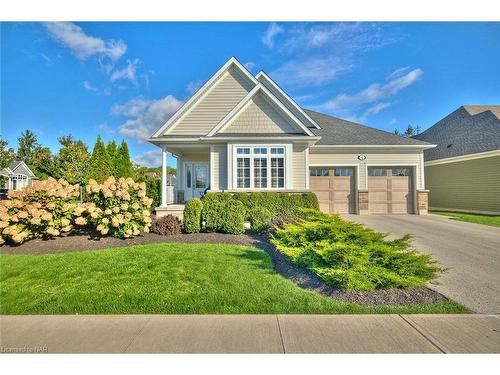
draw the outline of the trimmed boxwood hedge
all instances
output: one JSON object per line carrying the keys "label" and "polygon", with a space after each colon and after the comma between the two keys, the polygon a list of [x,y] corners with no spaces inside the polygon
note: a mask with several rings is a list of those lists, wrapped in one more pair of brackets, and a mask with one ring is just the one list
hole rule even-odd
{"label": "trimmed boxwood hedge", "polygon": [[196,233],[200,232],[201,226],[201,217],[203,206],[202,202],[198,198],[193,198],[186,203],[183,214],[184,228],[185,233]]}
{"label": "trimmed boxwood hedge", "polygon": [[245,207],[246,212],[245,219],[250,221],[250,216],[249,214],[254,207],[264,207],[270,211],[273,219],[277,218],[297,215],[299,210],[302,208],[318,210],[319,208],[319,204],[316,195],[313,193],[309,193],[293,194],[277,192],[257,192],[253,193],[234,193],[233,198],[242,202]]}
{"label": "trimmed boxwood hedge", "polygon": [[[206,232],[243,233],[244,229],[243,225],[245,220],[251,222],[252,229],[258,232],[264,230],[268,223],[274,219],[299,215],[301,209],[309,209],[318,210],[319,206],[317,198],[314,193],[309,193],[293,194],[277,192],[262,192],[240,193],[231,194],[223,192],[212,192],[204,195],[201,200],[203,204],[203,208],[201,214],[201,219],[204,223]],[[264,213],[261,208],[266,208]]]}
{"label": "trimmed boxwood hedge", "polygon": [[252,208],[248,213],[250,224],[252,231],[256,233],[260,233],[267,229],[269,225],[273,219],[271,212],[267,208],[258,206]]}

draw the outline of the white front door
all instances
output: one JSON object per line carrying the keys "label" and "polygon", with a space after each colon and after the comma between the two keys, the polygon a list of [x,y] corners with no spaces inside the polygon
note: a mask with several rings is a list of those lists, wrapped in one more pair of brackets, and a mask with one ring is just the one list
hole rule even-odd
{"label": "white front door", "polygon": [[193,198],[200,198],[208,187],[209,181],[209,168],[207,163],[185,163],[185,200],[187,201]]}

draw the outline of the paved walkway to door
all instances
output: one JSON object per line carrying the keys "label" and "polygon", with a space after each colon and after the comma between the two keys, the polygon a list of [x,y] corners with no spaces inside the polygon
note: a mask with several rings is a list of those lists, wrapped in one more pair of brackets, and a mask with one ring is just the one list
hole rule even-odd
{"label": "paved walkway to door", "polygon": [[20,352],[57,353],[500,353],[500,317],[483,315],[107,315],[40,315],[36,316],[0,316],[0,353]]}
{"label": "paved walkway to door", "polygon": [[378,231],[391,233],[391,238],[409,233],[413,234],[415,247],[420,251],[434,255],[442,266],[450,269],[439,277],[436,284],[430,287],[477,312],[491,314],[500,314],[500,228],[454,220],[444,216],[430,214],[421,216],[415,215],[349,215],[344,217],[350,220],[356,221]]}

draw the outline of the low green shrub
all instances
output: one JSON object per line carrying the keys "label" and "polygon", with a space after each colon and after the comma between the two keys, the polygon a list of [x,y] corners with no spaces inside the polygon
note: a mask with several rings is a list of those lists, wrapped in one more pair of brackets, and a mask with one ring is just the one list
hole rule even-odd
{"label": "low green shrub", "polygon": [[239,234],[244,233],[245,209],[242,203],[238,201],[232,199],[225,202],[218,203],[222,208],[222,219],[219,230],[224,233],[233,234]]}
{"label": "low green shrub", "polygon": [[237,193],[233,195],[233,199],[241,201],[245,207],[246,213],[245,217],[249,222],[250,218],[250,212],[255,207],[264,207],[269,210],[273,218],[292,216],[296,215],[300,209],[304,208],[315,209],[319,209],[319,204],[316,195],[312,193],[293,194],[277,192],[254,192],[250,193]]}
{"label": "low green shrub", "polygon": [[205,223],[205,229],[209,232],[222,232],[225,219],[225,209],[226,203],[232,200],[231,194],[226,193],[207,193],[202,197],[203,207],[202,215],[202,219]]}
{"label": "low green shrub", "polygon": [[184,229],[185,233],[196,233],[200,232],[201,226],[201,216],[203,208],[203,203],[198,198],[193,198],[186,203],[183,213]]}
{"label": "low green shrub", "polygon": [[282,229],[276,227],[271,240],[278,250],[284,253],[294,262],[310,269],[327,282],[345,290],[364,291],[385,288],[405,288],[423,285],[435,278],[438,272],[442,271],[431,256],[419,253],[412,249],[410,241],[410,235],[391,241],[384,239],[388,234],[379,233],[366,228],[359,224],[343,220],[337,215],[328,215],[312,210],[305,210],[301,212],[302,219],[294,223],[284,225]]}
{"label": "low green shrub", "polygon": [[268,225],[272,222],[273,216],[268,209],[264,207],[258,206],[259,207],[254,207],[249,211],[248,216],[252,231],[256,233],[260,233],[267,229]]}

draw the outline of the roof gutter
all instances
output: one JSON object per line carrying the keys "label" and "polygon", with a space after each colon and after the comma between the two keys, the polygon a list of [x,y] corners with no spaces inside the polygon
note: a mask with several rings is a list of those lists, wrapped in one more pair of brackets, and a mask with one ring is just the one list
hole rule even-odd
{"label": "roof gutter", "polygon": [[369,145],[365,144],[363,145],[315,145],[311,147],[318,149],[361,149],[359,148],[368,149],[372,148],[379,149],[417,149],[421,150],[430,149],[438,146],[434,144],[426,144],[404,145]]}

